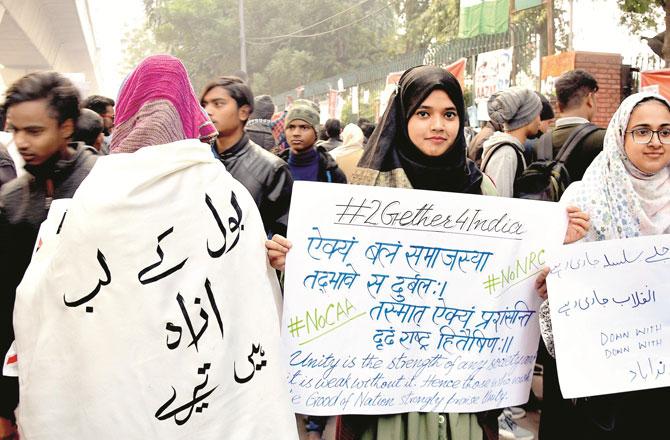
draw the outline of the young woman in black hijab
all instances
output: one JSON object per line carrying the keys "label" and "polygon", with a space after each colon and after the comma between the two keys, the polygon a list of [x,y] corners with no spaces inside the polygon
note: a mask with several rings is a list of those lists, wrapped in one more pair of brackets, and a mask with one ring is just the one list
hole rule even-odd
{"label": "young woman in black hijab", "polygon": [[[466,158],[466,143],[464,135],[464,102],[460,85],[453,75],[441,68],[430,66],[419,66],[408,70],[403,74],[381,121],[369,139],[367,148],[354,172],[353,183],[374,186],[396,187],[475,194],[496,195],[492,181],[480,172],[472,161]],[[477,440],[498,438],[497,412],[469,414],[408,413],[384,416],[342,416],[342,432],[350,432],[358,440]],[[267,241],[268,256],[273,267],[284,271],[285,257],[292,244],[283,237],[275,235],[272,240]]]}
{"label": "young woman in black hijab", "polygon": [[[401,77],[396,92],[391,96],[389,105],[381,121],[368,141],[368,146],[353,175],[352,183],[375,186],[397,187],[474,194],[496,195],[494,185],[488,177],[482,174],[472,161],[466,158],[466,141],[464,135],[465,109],[462,90],[456,78],[444,69],[432,66],[420,66],[407,70]],[[484,413],[468,414],[409,413],[384,416],[344,416],[342,420],[345,430],[353,431],[356,439],[367,440],[477,440],[498,438],[497,414],[501,411]]]}
{"label": "young woman in black hijab", "polygon": [[466,143],[464,133],[465,109],[462,91],[460,85],[454,76],[444,69],[432,66],[419,66],[407,70],[400,79],[397,90],[392,95],[387,110],[368,142],[368,146],[354,174],[352,183],[376,186],[399,187],[465,193],[495,195],[495,189],[491,181],[480,172],[472,161],[466,158]]}

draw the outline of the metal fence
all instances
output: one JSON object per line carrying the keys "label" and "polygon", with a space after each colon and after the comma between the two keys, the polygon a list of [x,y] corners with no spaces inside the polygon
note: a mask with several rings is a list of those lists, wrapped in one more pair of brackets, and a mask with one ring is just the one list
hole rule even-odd
{"label": "metal fence", "polygon": [[[303,86],[301,97],[318,102],[328,99],[329,91],[337,89],[340,84],[345,90],[343,95],[348,96],[346,92],[356,85],[362,91],[367,91],[370,101],[378,100],[386,85],[387,75],[392,72],[399,72],[420,64],[430,64],[444,66],[463,58],[467,58],[466,83],[466,95],[468,86],[472,84],[472,78],[475,68],[476,58],[478,54],[494,50],[513,47],[514,53],[512,83],[514,85],[519,72],[525,72],[525,81],[532,80],[539,89],[539,68],[542,37],[528,26],[512,24],[507,32],[464,39],[454,39],[445,44],[433,46],[425,50],[406,54],[385,62],[379,63],[314,82]],[[280,109],[298,96],[297,90],[290,90],[272,97]]]}

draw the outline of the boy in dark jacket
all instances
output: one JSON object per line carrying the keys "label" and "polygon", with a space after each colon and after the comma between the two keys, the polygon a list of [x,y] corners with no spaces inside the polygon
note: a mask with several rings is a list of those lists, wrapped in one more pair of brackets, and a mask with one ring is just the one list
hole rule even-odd
{"label": "boy in dark jacket", "polygon": [[281,155],[287,161],[294,180],[299,180],[340,183],[347,183],[345,174],[340,170],[335,161],[323,147],[315,147],[319,122],[319,114],[317,106],[309,101],[300,99],[294,102],[285,119],[285,132],[290,148]]}
{"label": "boy in dark jacket", "polygon": [[274,234],[286,235],[291,192],[293,180],[286,163],[251,140],[245,129],[248,119],[254,108],[254,100],[252,92],[248,85],[239,78],[223,76],[209,83],[201,96],[201,103],[219,132],[214,147],[220,159],[230,174],[246,187],[253,198],[260,212],[266,233],[270,236]]}
{"label": "boy in dark jacket", "polygon": [[[318,138],[319,116],[318,106],[310,101],[301,99],[295,101],[287,113],[285,120],[285,133],[289,148],[282,153],[280,157],[287,161],[294,180],[342,183],[347,183],[346,176],[339,168],[337,164],[324,147],[316,147],[315,144]],[[308,416],[306,420],[306,429],[310,438],[321,438],[329,417]]]}
{"label": "boy in dark jacket", "polygon": [[[55,72],[35,72],[20,79],[7,90],[4,108],[7,113],[7,130],[11,132],[19,152],[26,162],[25,169],[27,173],[3,185],[0,195],[0,262],[4,275],[0,280],[0,352],[3,358],[14,338],[12,318],[16,288],[20,282],[29,264],[40,225],[46,219],[52,200],[71,197],[95,164],[97,156],[95,150],[80,143],[70,143],[80,111],[78,91],[67,78]],[[0,376],[0,438],[10,437],[7,430],[18,400],[18,385],[16,379]]]}

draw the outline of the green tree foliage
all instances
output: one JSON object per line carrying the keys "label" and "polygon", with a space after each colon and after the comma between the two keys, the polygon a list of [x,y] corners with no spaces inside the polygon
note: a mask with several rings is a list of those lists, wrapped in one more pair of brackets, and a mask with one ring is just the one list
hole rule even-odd
{"label": "green tree foliage", "polygon": [[167,49],[156,41],[154,34],[152,32],[148,32],[143,28],[138,28],[131,31],[127,32],[122,41],[125,49],[125,62],[122,68],[126,71],[132,70],[138,61],[152,54],[163,53],[167,52]]}
{"label": "green tree foliage", "polygon": [[629,25],[634,33],[643,32],[656,29],[657,22],[664,7],[669,2],[662,0],[617,0],[619,8],[622,12],[622,23]]}
{"label": "green tree foliage", "polygon": [[396,39],[396,45],[391,48],[400,53],[405,53],[428,48],[432,44],[439,44],[444,43],[457,36],[459,21],[459,0],[389,0],[402,32]]}
{"label": "green tree foliage", "polygon": [[[653,34],[661,17],[664,17],[665,29],[670,28],[670,0],[617,0],[619,8],[622,12],[622,23],[630,26],[633,33],[648,36]],[[670,67],[670,38],[667,38],[667,32],[661,48],[666,67]]]}
{"label": "green tree foliage", "polygon": [[[247,47],[247,69],[256,93],[275,94],[309,82],[383,60],[389,52],[389,46],[394,44],[395,30],[394,13],[385,0],[343,0],[336,2],[321,0],[303,0],[299,2],[284,0],[244,0]],[[208,80],[220,75],[234,73],[240,69],[240,57],[238,0],[144,0],[148,19],[144,33],[153,34],[157,45],[183,60],[197,89],[201,88]],[[144,52],[137,49],[130,54],[131,62],[136,63]],[[309,26],[350,8],[350,10],[315,26]],[[140,37],[146,38],[141,31],[132,43],[141,46]]]}
{"label": "green tree foliage", "polygon": [[[311,82],[384,61],[397,55],[426,49],[449,42],[458,35],[459,0],[304,0],[298,2],[286,0],[244,0],[245,22],[247,41],[247,70],[255,93],[277,94]],[[146,27],[128,38],[128,62],[135,65],[146,54],[167,51],[183,60],[198,91],[210,79],[223,74],[236,73],[240,67],[238,0],[144,0],[147,17]],[[543,8],[534,8],[515,15],[512,20],[543,33],[546,28],[546,15]]]}

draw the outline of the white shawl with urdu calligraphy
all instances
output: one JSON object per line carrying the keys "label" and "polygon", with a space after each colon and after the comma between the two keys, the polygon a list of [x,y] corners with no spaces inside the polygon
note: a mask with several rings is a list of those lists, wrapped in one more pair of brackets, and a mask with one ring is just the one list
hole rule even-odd
{"label": "white shawl with urdu calligraphy", "polygon": [[296,439],[297,433],[286,384],[285,362],[280,351],[278,306],[281,299],[275,273],[267,262],[262,221],[251,196],[213,156],[208,146],[194,139],[144,148],[135,153],[102,157],[74,196],[57,236],[45,240],[32,262],[18,290],[14,315],[21,398],[18,421],[23,439]]}

